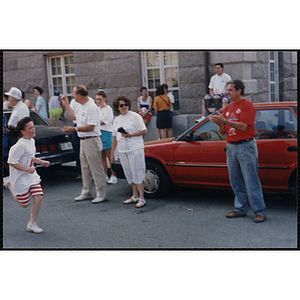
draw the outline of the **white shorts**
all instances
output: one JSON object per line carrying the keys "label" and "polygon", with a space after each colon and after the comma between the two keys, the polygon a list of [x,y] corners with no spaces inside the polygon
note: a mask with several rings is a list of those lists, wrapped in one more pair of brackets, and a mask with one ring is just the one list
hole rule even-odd
{"label": "white shorts", "polygon": [[124,173],[125,176],[129,184],[140,184],[144,182],[145,180],[145,175],[146,169],[145,162],[144,149],[142,148],[143,149],[139,149],[126,153],[119,153],[120,160]]}

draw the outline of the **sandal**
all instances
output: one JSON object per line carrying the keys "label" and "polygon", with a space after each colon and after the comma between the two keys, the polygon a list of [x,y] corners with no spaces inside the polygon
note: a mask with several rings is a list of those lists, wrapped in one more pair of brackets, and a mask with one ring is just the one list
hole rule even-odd
{"label": "sandal", "polygon": [[122,202],[125,204],[129,204],[138,202],[140,199],[138,198],[134,198],[136,197],[130,196],[132,197]]}
{"label": "sandal", "polygon": [[141,208],[141,207],[145,206],[146,202],[145,199],[139,199],[139,200],[135,207],[137,208]]}

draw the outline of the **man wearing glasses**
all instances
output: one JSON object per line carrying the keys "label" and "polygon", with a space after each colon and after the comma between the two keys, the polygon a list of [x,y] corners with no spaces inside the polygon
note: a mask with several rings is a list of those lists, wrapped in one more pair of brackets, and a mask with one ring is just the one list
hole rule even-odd
{"label": "man wearing glasses", "polygon": [[93,198],[90,192],[92,190],[93,180],[95,184],[96,196],[92,201],[92,203],[99,203],[106,200],[106,178],[101,158],[102,143],[100,137],[100,125],[99,110],[93,99],[89,97],[87,88],[83,85],[76,85],[73,90],[73,96],[76,102],[77,102],[81,105],[76,111],[72,110],[68,102],[67,96],[65,94],[61,99],[63,104],[68,113],[71,118],[75,117],[77,121],[77,127],[66,126],[61,130],[67,134],[76,131],[80,140],[80,158],[82,177],[83,187],[80,195],[74,199],[77,201],[81,201],[91,199]]}

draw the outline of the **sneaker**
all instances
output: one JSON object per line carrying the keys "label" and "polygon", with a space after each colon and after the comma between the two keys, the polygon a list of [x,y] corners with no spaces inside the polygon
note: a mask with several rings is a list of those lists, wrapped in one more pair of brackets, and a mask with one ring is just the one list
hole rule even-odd
{"label": "sneaker", "polygon": [[112,175],[109,180],[108,183],[111,184],[116,184],[118,181],[116,176]]}
{"label": "sneaker", "polygon": [[108,184],[109,180],[109,177],[107,175],[106,177],[106,181]]}
{"label": "sneaker", "polygon": [[87,194],[82,194],[74,199],[76,200],[74,201],[79,201],[88,200],[93,198],[91,194],[89,193]]}
{"label": "sneaker", "polygon": [[201,118],[195,119],[195,123],[199,123],[206,118],[203,116]]}
{"label": "sneaker", "polygon": [[43,231],[43,229],[39,227],[36,223],[35,221],[32,225],[30,222],[28,222],[27,227],[27,231],[35,233],[42,233]]}
{"label": "sneaker", "polygon": [[227,213],[226,218],[234,218],[246,216],[239,213],[235,210],[234,210],[232,211],[228,214]]}
{"label": "sneaker", "polygon": [[266,217],[266,216],[260,213],[257,213],[254,219],[254,222],[259,223],[265,221]]}
{"label": "sneaker", "polygon": [[92,200],[92,203],[96,204],[94,203],[100,203],[106,201],[108,201],[108,199],[103,197],[96,197],[96,198]]}
{"label": "sneaker", "polygon": [[10,183],[10,177],[8,176],[6,177],[4,177],[3,180],[3,186],[6,188],[8,188],[8,186]]}

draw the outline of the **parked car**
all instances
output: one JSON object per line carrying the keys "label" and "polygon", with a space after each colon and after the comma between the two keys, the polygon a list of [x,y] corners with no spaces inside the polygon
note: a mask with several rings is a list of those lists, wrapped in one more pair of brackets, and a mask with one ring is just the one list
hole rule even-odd
{"label": "parked car", "polygon": [[[36,156],[37,158],[50,161],[51,165],[49,166],[59,166],[63,163],[70,162],[75,160],[75,155],[73,149],[72,142],[72,137],[70,134],[66,134],[62,132],[61,128],[57,127],[53,127],[44,119],[40,115],[34,111],[30,111],[30,116],[32,119],[35,126],[36,132],[36,136],[34,137],[36,146]],[[4,157],[4,176],[8,176],[8,169],[7,158]],[[12,111],[12,110],[3,110],[7,123],[9,119]],[[8,148],[12,147],[12,142],[10,139],[8,142]],[[45,168],[41,165],[37,165],[37,168]]]}
{"label": "parked car", "polygon": [[[175,139],[167,139],[145,143],[146,172],[145,187],[145,196],[154,198],[163,197],[168,191],[172,184],[189,187],[231,189],[226,160],[226,135],[221,135],[218,131],[218,127],[207,118],[196,124]],[[264,192],[292,193],[296,197],[297,191],[297,102],[266,103],[254,104],[257,111],[255,125],[256,137],[259,155],[259,175]],[[120,170],[117,174],[122,177]]]}

